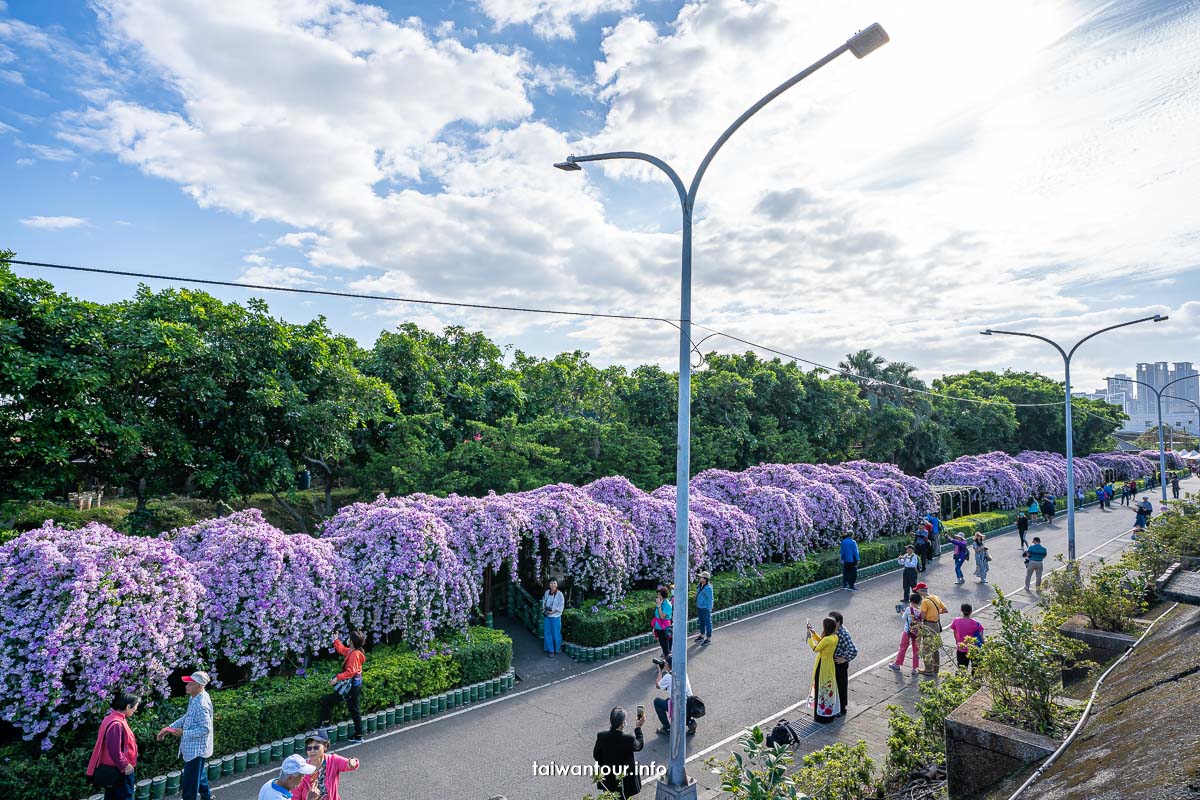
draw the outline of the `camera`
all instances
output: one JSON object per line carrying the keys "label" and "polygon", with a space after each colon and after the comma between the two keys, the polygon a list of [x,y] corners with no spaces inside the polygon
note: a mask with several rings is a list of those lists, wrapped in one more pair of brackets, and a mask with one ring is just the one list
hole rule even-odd
{"label": "camera", "polygon": [[656,658],[652,658],[652,662],[660,669],[666,669],[666,663],[664,659]]}

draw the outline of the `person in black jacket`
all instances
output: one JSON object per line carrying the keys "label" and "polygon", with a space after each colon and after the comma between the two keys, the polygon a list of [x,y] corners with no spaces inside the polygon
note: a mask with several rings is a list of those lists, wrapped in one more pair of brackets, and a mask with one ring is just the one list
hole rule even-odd
{"label": "person in black jacket", "polygon": [[597,783],[602,790],[616,793],[623,798],[631,797],[641,792],[641,782],[634,753],[641,751],[644,745],[642,730],[645,718],[643,713],[636,721],[633,735],[625,734],[626,710],[618,705],[610,711],[610,730],[598,733],[593,750],[593,759],[598,766]]}

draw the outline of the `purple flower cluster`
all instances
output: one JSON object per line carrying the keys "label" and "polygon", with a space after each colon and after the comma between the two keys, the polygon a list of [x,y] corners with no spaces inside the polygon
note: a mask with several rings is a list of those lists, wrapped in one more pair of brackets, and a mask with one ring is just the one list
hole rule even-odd
{"label": "purple flower cluster", "polygon": [[1114,480],[1123,481],[1134,480],[1148,476],[1154,473],[1158,463],[1156,454],[1153,462],[1138,454],[1114,452],[1089,455],[1086,459],[1102,469],[1114,470]]}
{"label": "purple flower cluster", "polygon": [[203,589],[203,653],[209,665],[221,659],[248,668],[252,679],[264,676],[287,659],[327,646],[331,632],[341,618],[341,602],[347,591],[348,568],[329,541],[285,533],[267,523],[259,509],[255,508],[162,535],[185,560]]}
{"label": "purple flower cluster", "polygon": [[183,560],[166,541],[126,536],[94,522],[79,530],[66,531],[48,520],[42,528],[30,531],[0,547],[0,717],[20,729],[25,740],[40,739],[43,750],[52,748],[55,734],[93,718],[120,689],[149,695],[168,693],[167,679],[173,670],[195,664],[201,641],[198,610],[204,590]]}
{"label": "purple flower cluster", "polygon": [[421,509],[418,503],[399,498],[379,498],[374,504],[356,503],[339,511],[320,535],[350,565],[345,607],[353,624],[379,637],[396,634],[423,652],[438,633],[464,628],[477,595],[465,568],[449,544],[452,534],[448,526],[434,514]]}
{"label": "purple flower cluster", "polygon": [[483,498],[463,497],[453,494],[445,498],[417,494],[409,496],[409,500],[440,518],[450,529],[450,545],[473,578],[480,583],[485,570],[489,569],[498,574],[507,563],[511,579],[516,579],[519,548],[522,537],[530,528],[530,518],[511,495],[503,496],[491,492]]}
{"label": "purple flower cluster", "polygon": [[[705,567],[712,570],[725,570],[732,569],[743,572],[747,566],[752,566],[762,561],[762,550],[759,532],[752,517],[735,506],[697,494],[689,494],[689,525],[693,518],[700,524],[706,545],[702,562]],[[665,485],[654,491],[653,496],[674,505],[677,489],[676,485]]]}
{"label": "purple flower cluster", "polygon": [[789,491],[773,486],[763,486],[755,483],[748,474],[713,469],[699,473],[690,481],[691,495],[735,506],[750,516],[758,530],[761,549],[760,560],[768,561],[776,558],[791,560],[802,558],[814,542],[814,526],[800,499]]}
{"label": "purple flower cluster", "polygon": [[567,484],[556,484],[511,496],[529,517],[533,548],[538,555],[535,564],[539,577],[546,570],[567,575],[578,585],[600,593],[606,601],[614,602],[622,597],[638,562],[639,544],[637,534],[630,522],[613,508],[593,500],[587,492]]}
{"label": "purple flower cluster", "polygon": [[[638,546],[632,574],[634,580],[661,580],[671,576],[675,557],[676,519],[674,496],[669,500],[648,494],[635,486],[624,477],[615,476],[600,479],[582,487],[591,499],[615,510],[630,524],[636,535]],[[693,575],[705,566],[705,557],[708,547],[703,526],[694,515],[689,515],[689,568]]]}
{"label": "purple flower cluster", "polygon": [[[1169,451],[1165,451],[1165,461],[1167,469],[1180,469],[1184,468],[1184,464],[1181,458],[1173,452]],[[1158,450],[1142,450],[1138,455],[1151,461],[1154,471],[1158,469],[1160,455]]]}
{"label": "purple flower cluster", "polygon": [[[1044,493],[1064,497],[1066,493],[1066,458],[1060,454],[1037,451],[1025,451],[1014,457],[1001,452],[994,452],[972,456],[965,456],[927,471],[925,477],[933,485],[946,485],[973,486],[980,489],[983,501],[1004,508],[1017,508]],[[1084,458],[1075,458],[1073,462],[1077,487],[1087,490],[1094,488],[1103,480],[1103,472],[1098,465]]]}

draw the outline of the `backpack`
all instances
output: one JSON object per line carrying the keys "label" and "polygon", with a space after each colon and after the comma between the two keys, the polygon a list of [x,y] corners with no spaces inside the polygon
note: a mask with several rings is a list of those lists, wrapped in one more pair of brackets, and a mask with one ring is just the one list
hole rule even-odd
{"label": "backpack", "polygon": [[780,719],[773,728],[767,740],[768,745],[789,747],[799,743],[799,738],[786,719]]}
{"label": "backpack", "polygon": [[706,710],[704,703],[701,699],[693,695],[687,698],[686,703],[686,714],[687,718],[699,718],[705,716]]}

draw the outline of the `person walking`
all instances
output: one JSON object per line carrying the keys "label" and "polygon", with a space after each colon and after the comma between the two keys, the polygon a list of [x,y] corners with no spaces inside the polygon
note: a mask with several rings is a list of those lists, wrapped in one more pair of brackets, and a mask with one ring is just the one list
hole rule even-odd
{"label": "person walking", "polygon": [[909,602],[902,615],[903,629],[895,661],[888,666],[897,672],[901,670],[906,653],[911,647],[911,674],[916,675],[918,670],[919,656],[919,627],[921,622],[920,609],[922,599],[920,594],[914,592],[910,595]]}
{"label": "person walking", "polygon": [[814,710],[814,720],[819,723],[831,723],[840,715],[841,705],[837,686],[834,656],[839,640],[836,633],[837,623],[833,618],[827,617],[822,620],[822,633],[818,634],[813,628],[811,623],[807,623],[808,643],[815,655],[812,682],[812,693],[808,699]]}
{"label": "person walking", "polygon": [[919,635],[925,668],[921,674],[936,677],[940,668],[940,651],[942,643],[941,635],[942,627],[940,615],[949,612],[938,596],[930,594],[926,582],[917,583],[916,592],[923,598],[920,606],[921,620]]}
{"label": "person walking", "polygon": [[552,657],[562,650],[561,617],[565,607],[565,596],[558,589],[557,579],[551,579],[543,596],[543,627],[544,649],[548,657]]}
{"label": "person walking", "polygon": [[329,683],[335,689],[323,699],[317,728],[329,726],[333,706],[344,698],[354,726],[354,731],[349,741],[360,744],[363,740],[363,728],[360,704],[363,682],[362,674],[365,661],[365,635],[360,631],[352,631],[349,635],[349,646],[343,644],[340,638],[335,638],[333,645],[336,652],[343,657],[343,669]]}
{"label": "person walking", "polygon": [[1039,499],[1031,499],[1028,509],[1028,514],[1030,521],[1036,523],[1041,513],[1041,507]]}
{"label": "person walking", "polygon": [[1041,544],[1040,537],[1034,536],[1032,545],[1024,553],[1026,564],[1025,589],[1030,591],[1030,578],[1036,575],[1036,592],[1040,594],[1040,585],[1042,581],[1044,566],[1044,560],[1048,553],[1047,549]]}
{"label": "person walking", "polygon": [[846,531],[840,545],[839,559],[842,565],[842,589],[852,591],[858,591],[855,587],[857,576],[857,566],[860,558],[858,546],[851,533]]}
{"label": "person walking", "polygon": [[211,796],[205,763],[213,754],[213,734],[214,714],[211,699],[206,689],[210,682],[209,675],[201,670],[183,677],[186,692],[190,699],[184,715],[159,731],[155,739],[160,742],[169,734],[180,738],[179,754],[184,763],[181,781],[182,800],[210,800]]}
{"label": "person walking", "polygon": [[669,590],[664,586],[657,587],[657,594],[655,612],[652,621],[652,627],[661,649],[664,657],[670,657],[671,653],[672,633],[672,605],[669,599]]}
{"label": "person walking", "polygon": [[1149,521],[1153,511],[1153,506],[1147,496],[1143,496],[1140,501],[1135,505],[1134,509],[1136,513],[1135,526],[1138,530],[1143,530],[1149,525]]}
{"label": "person walking", "polygon": [[[1075,502],[1075,510],[1083,510],[1085,497],[1085,493],[1082,487],[1076,487]],[[1103,503],[1101,499],[1101,508],[1103,508]]]}
{"label": "person walking", "polygon": [[316,772],[316,768],[307,762],[304,757],[298,754],[293,754],[284,759],[277,776],[263,785],[260,789],[258,795],[258,800],[291,800],[293,796],[293,791],[298,787],[305,776],[311,775]]}
{"label": "person walking", "polygon": [[1057,510],[1056,499],[1055,495],[1048,495],[1046,499],[1046,505],[1044,506],[1044,510],[1046,517],[1047,524],[1053,524]]}
{"label": "person walking", "polygon": [[983,643],[983,627],[978,621],[972,618],[973,606],[967,602],[960,606],[961,616],[952,621],[950,626],[956,640],[956,661],[959,668],[971,668],[968,641],[974,639],[981,647]]}
{"label": "person walking", "polygon": [[137,741],[128,720],[139,708],[141,700],[140,696],[118,691],[110,702],[110,711],[101,721],[93,751],[87,766],[86,775],[95,786],[104,789],[104,800],[132,800],[135,792],[138,751]]}
{"label": "person walking", "polygon": [[1178,500],[1180,496],[1180,487],[1179,480],[1177,475],[1173,475],[1171,478],[1171,488],[1173,499]]}
{"label": "person walking", "polygon": [[1122,484],[1121,499],[1121,504],[1124,506],[1128,506],[1130,501],[1131,493],[1129,483],[1126,482]]}
{"label": "person walking", "polygon": [[[671,694],[674,679],[671,667],[671,658],[668,654],[664,659],[652,659],[658,671],[655,683],[655,687],[665,692],[666,697],[654,697],[653,706],[660,723],[660,728],[655,731],[657,735],[669,736],[671,727],[671,720],[673,709],[673,701]],[[686,700],[685,711],[687,731],[688,735],[695,735],[697,727],[696,719],[691,716],[693,692],[689,677],[685,681],[685,696]]]}
{"label": "person walking", "polygon": [[974,554],[976,564],[975,575],[980,578],[980,583],[987,584],[987,575],[990,568],[990,557],[987,546],[985,544],[985,537],[983,533],[976,533],[974,537],[972,547]]}
{"label": "person walking", "polygon": [[712,615],[714,599],[711,583],[711,573],[703,570],[699,575],[699,583],[696,600],[699,633],[696,642],[702,645],[707,645],[711,643],[712,633]]}
{"label": "person walking", "polygon": [[897,562],[902,568],[902,578],[903,594],[901,603],[896,605],[896,613],[901,613],[905,602],[918,582],[918,575],[919,559],[915,553],[913,545],[907,545],[903,554],[897,558]]}
{"label": "person walking", "polygon": [[1020,549],[1023,550],[1026,548],[1027,544],[1026,538],[1029,527],[1029,518],[1025,511],[1020,511],[1017,516],[1016,525],[1020,543]]}
{"label": "person walking", "polygon": [[617,706],[610,711],[609,730],[597,733],[596,741],[593,748],[593,759],[597,767],[597,785],[601,791],[614,793],[624,800],[641,793],[642,785],[635,754],[644,748],[644,739],[642,731],[645,721],[644,714],[637,717],[633,735],[624,732],[627,714],[623,707]]}
{"label": "person walking", "polygon": [[962,566],[965,561],[969,559],[969,552],[967,543],[962,533],[956,533],[952,542],[954,547],[953,560],[956,577],[956,585],[960,585],[964,583],[965,579],[962,572]]}
{"label": "person walking", "polygon": [[841,706],[839,716],[845,716],[847,712],[848,700],[848,687],[849,665],[858,656],[858,651],[853,641],[851,634],[845,626],[842,613],[837,611],[831,611],[828,616],[836,621],[837,645],[834,652],[834,658],[835,678]]}
{"label": "person walking", "polygon": [[305,742],[307,762],[316,769],[312,774],[305,775],[291,794],[293,800],[340,800],[339,787],[341,774],[356,771],[361,766],[358,758],[346,758],[340,755],[327,753],[333,736],[327,729],[320,729],[309,735]]}
{"label": "person walking", "polygon": [[919,571],[923,572],[926,568],[929,538],[931,534],[931,527],[927,521],[923,521],[914,534],[914,546],[915,552],[919,558]]}

